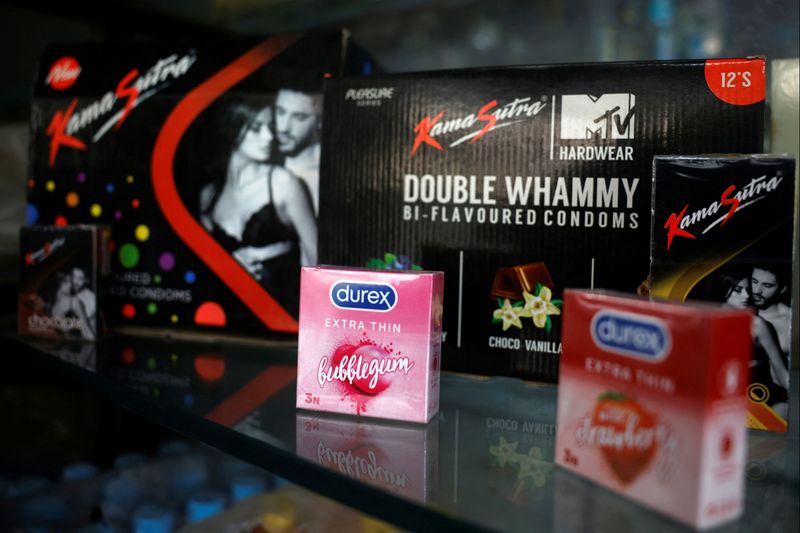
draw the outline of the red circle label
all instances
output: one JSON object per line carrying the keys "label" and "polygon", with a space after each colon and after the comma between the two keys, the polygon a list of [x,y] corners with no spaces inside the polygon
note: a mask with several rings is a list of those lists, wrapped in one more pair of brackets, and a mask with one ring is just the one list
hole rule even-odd
{"label": "red circle label", "polygon": [[705,65],[705,77],[708,87],[717,98],[729,104],[742,106],[749,105],[762,101],[765,97],[765,59],[728,59],[726,60],[706,60]]}
{"label": "red circle label", "polygon": [[64,56],[53,63],[46,78],[45,83],[52,88],[59,91],[66,90],[74,84],[81,72],[81,68],[77,60],[71,56]]}

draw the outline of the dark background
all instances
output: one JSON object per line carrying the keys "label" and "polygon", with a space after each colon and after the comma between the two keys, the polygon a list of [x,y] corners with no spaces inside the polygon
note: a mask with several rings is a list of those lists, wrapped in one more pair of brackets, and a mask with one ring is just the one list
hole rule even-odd
{"label": "dark background", "polygon": [[[338,0],[153,0],[92,2],[19,0],[0,3],[0,48],[4,52],[0,80],[0,305],[9,313],[16,303],[18,271],[18,229],[25,219],[25,184],[28,173],[29,120],[33,77],[44,46],[51,42],[122,40],[199,35],[242,34],[252,35],[342,26],[390,72],[499,65],[763,55],[770,59],[800,56],[800,8],[796,0]],[[0,373],[0,423],[7,429],[0,440],[0,472],[8,478],[33,471],[55,477],[66,462],[92,457],[103,468],[110,465],[114,453],[131,449],[152,452],[160,439],[173,437],[167,431],[119,409],[31,363],[11,359]],[[782,90],[795,99],[788,112],[789,128],[767,142],[765,150],[798,152],[797,114],[798,72],[796,58],[793,76]]]}
{"label": "dark background", "polygon": [[[798,57],[800,8],[795,0],[768,0],[761,2],[738,0],[499,0],[199,0],[187,3],[176,0],[132,0],[103,2],[20,0],[0,3],[0,47],[4,51],[0,103],[0,279],[12,283],[16,278],[17,228],[24,220],[24,182],[27,170],[28,124],[32,79],[44,45],[49,42],[121,40],[198,35],[241,34],[256,35],[274,32],[344,27],[390,72],[497,65],[532,64],[561,62],[724,57],[763,55],[770,59]],[[793,133],[793,152],[797,152],[797,132]]]}

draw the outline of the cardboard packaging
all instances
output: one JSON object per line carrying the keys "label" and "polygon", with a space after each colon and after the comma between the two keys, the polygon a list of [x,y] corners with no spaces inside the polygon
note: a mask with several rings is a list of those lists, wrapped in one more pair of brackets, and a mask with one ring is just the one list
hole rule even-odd
{"label": "cardboard packaging", "polygon": [[[800,74],[800,58],[794,58],[771,60],[769,67],[769,90],[770,114],[769,145],[764,148],[771,153],[785,153],[797,155],[800,144]],[[800,301],[800,264],[796,262],[794,266],[792,300],[796,302]],[[800,346],[800,328],[793,328],[793,346]],[[795,203],[800,205],[800,186],[795,189]],[[800,167],[795,165],[795,180],[800,179]],[[798,368],[796,359],[794,368]]]}
{"label": "cardboard packaging", "polygon": [[298,348],[297,408],[426,423],[438,411],[441,339],[442,300],[444,277],[441,272],[396,272],[328,267],[303,267],[301,275],[301,306]]}
{"label": "cardboard packaging", "polygon": [[444,351],[444,369],[556,381],[561,347],[561,297],[564,287],[593,287],[635,292],[649,274],[650,177],[653,154],[761,151],[763,137],[764,59],[724,60],[563,65],[407,74],[326,81],[320,220],[320,260],[326,263],[399,269],[417,267],[444,271],[447,276]]}
{"label": "cardboard packaging", "polygon": [[240,332],[296,332],[300,264],[316,264],[316,213],[318,205],[322,78],[371,72],[371,60],[343,32],[317,35],[278,35],[266,38],[217,38],[192,41],[85,44],[66,44],[46,47],[34,88],[28,215],[30,224],[105,223],[112,225],[114,245],[110,319],[111,323],[198,329],[223,328]]}
{"label": "cardboard packaging", "polygon": [[107,330],[104,313],[104,305],[109,277],[109,228],[101,226],[77,225],[60,227],[50,226],[23,226],[20,231],[20,286],[18,306],[18,331],[20,335],[45,337],[54,339],[95,341]]}
{"label": "cardboard packaging", "polygon": [[655,157],[653,165],[652,296],[678,300],[704,300],[720,302],[733,307],[754,307],[757,312],[753,341],[752,379],[748,392],[748,427],[786,432],[788,416],[789,374],[792,343],[792,269],[797,243],[794,158],[764,155],[733,155],[705,157]]}
{"label": "cardboard packaging", "polygon": [[707,528],[735,518],[742,513],[747,440],[745,427],[746,403],[744,396],[749,374],[751,311],[715,305],[660,302],[600,292],[566,290],[565,297],[564,346],[559,387],[556,445],[556,463],[692,527]]}
{"label": "cardboard packaging", "polygon": [[437,484],[439,426],[435,423],[424,425],[415,425],[363,419],[318,413],[298,412],[296,423],[297,441],[297,453],[312,462],[346,476],[377,487],[388,492],[422,503],[430,501],[431,495]]}

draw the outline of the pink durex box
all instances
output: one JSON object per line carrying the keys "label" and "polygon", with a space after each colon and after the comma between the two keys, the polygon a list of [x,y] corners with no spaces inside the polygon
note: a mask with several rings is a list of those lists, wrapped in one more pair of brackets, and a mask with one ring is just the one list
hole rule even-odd
{"label": "pink durex box", "polygon": [[565,291],[563,332],[558,401],[556,463],[695,528],[707,528],[739,516],[742,512],[746,447],[745,421],[746,411],[745,389],[749,380],[751,314],[747,311],[712,305],[665,303],[601,292]]}
{"label": "pink durex box", "polygon": [[301,280],[298,355],[297,408],[426,423],[438,410],[443,288],[444,273],[420,271],[385,271],[328,267],[303,267]]}

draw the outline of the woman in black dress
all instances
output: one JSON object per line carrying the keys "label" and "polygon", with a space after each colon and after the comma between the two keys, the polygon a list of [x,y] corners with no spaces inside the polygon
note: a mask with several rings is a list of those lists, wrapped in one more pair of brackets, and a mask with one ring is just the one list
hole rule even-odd
{"label": "woman in black dress", "polygon": [[227,128],[235,141],[227,165],[224,178],[206,185],[200,192],[201,222],[216,240],[291,313],[296,315],[299,290],[299,267],[316,263],[317,228],[310,200],[300,180],[284,168],[270,163],[273,146],[273,111],[269,105],[258,108],[244,104],[236,104],[227,110]]}
{"label": "woman in black dress", "polygon": [[[789,376],[788,365],[780,348],[778,341],[777,333],[771,324],[754,313],[753,324],[753,358],[751,362],[751,383],[760,384],[765,388],[768,394],[764,401],[769,406],[777,413],[785,418],[788,412],[788,382]],[[753,306],[750,290],[750,275],[723,275],[720,279],[724,296],[724,302],[733,307],[744,308]]]}

